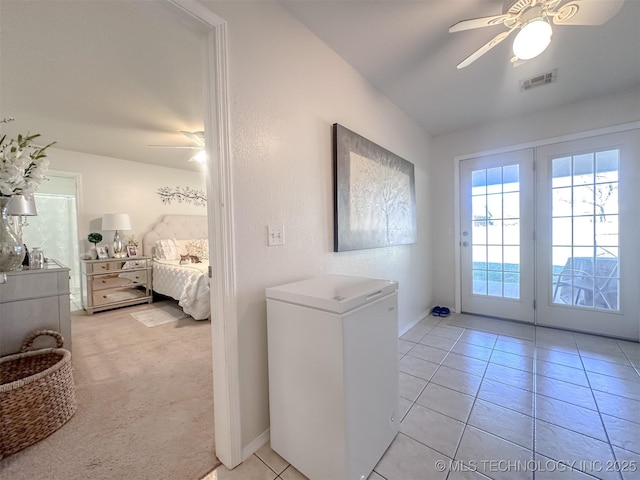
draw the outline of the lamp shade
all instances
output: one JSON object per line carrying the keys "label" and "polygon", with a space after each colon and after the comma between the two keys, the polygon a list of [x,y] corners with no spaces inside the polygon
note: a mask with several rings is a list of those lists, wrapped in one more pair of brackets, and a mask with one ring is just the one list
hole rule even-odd
{"label": "lamp shade", "polygon": [[104,214],[102,217],[102,231],[131,230],[131,224],[129,214],[117,213],[111,214]]}
{"label": "lamp shade", "polygon": [[13,195],[10,199],[7,208],[7,214],[11,216],[36,216],[37,214],[34,198],[32,195],[28,196],[20,195]]}

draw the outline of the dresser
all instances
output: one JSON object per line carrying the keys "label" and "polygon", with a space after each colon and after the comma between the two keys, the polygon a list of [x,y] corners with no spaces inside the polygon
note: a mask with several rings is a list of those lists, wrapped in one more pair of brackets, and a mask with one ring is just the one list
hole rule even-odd
{"label": "dresser", "polygon": [[[8,272],[0,272],[0,357],[18,352],[26,336],[39,329],[52,329],[60,332],[64,338],[64,348],[71,351],[71,336],[69,286],[69,269],[53,260],[49,260],[42,269],[24,270]],[[34,348],[44,347],[45,343],[39,344],[39,340],[46,341],[46,338],[38,338],[34,344]]]}
{"label": "dresser", "polygon": [[152,303],[152,270],[151,257],[142,256],[131,258],[114,258],[94,260],[82,260],[82,298],[83,308],[90,314],[99,311],[144,303]]}

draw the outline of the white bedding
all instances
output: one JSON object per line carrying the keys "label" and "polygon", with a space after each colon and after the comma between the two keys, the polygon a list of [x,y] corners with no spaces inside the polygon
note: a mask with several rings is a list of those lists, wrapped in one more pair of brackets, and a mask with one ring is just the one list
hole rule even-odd
{"label": "white bedding", "polygon": [[179,260],[163,260],[153,259],[153,291],[176,299],[185,312],[197,320],[209,319],[210,314],[210,295],[208,271],[208,265],[204,263],[199,263],[180,265]]}
{"label": "white bedding", "polygon": [[211,313],[209,289],[208,264],[208,250],[204,256],[203,252],[186,252],[197,256],[204,261],[198,264],[179,265],[179,261],[165,257],[155,250],[159,242],[171,239],[175,241],[186,240],[206,239],[208,235],[208,223],[206,215],[165,215],[142,238],[143,253],[154,258],[153,265],[153,290],[158,293],[176,299],[185,312],[198,320],[203,320],[209,318]]}

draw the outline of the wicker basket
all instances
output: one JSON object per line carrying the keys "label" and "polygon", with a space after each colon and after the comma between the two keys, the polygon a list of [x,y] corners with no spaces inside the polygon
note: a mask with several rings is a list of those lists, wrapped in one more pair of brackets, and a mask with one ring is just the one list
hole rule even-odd
{"label": "wicker basket", "polygon": [[[56,431],[72,417],[77,408],[71,362],[71,352],[62,348],[64,341],[60,333],[52,330],[41,330],[35,332],[26,338],[19,353],[0,358],[0,459],[35,443]],[[40,335],[50,335],[56,339],[57,348],[47,348],[31,351],[33,341]]]}

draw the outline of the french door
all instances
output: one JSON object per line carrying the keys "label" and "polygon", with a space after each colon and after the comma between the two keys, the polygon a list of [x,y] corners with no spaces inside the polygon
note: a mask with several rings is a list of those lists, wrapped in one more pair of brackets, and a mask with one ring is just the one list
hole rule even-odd
{"label": "french door", "polygon": [[640,332],[640,256],[637,244],[640,206],[640,167],[639,130],[624,132],[468,160],[460,162],[461,224],[461,311],[512,319],[574,330],[638,340]]}
{"label": "french door", "polygon": [[640,159],[638,146],[639,130],[599,136],[577,141],[560,143],[538,148],[536,152],[537,170],[537,236],[536,255],[538,259],[536,282],[539,301],[535,319],[538,324],[638,340],[640,321],[640,259],[638,243],[638,224],[640,208]]}
{"label": "french door", "polygon": [[464,161],[460,163],[461,199],[461,275],[462,311],[529,322],[534,322],[533,201],[533,149],[528,149],[505,154],[493,155]]}

